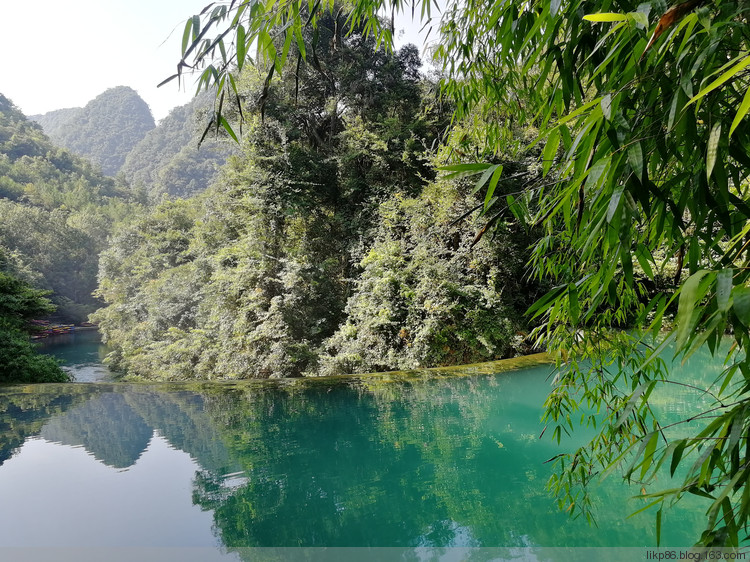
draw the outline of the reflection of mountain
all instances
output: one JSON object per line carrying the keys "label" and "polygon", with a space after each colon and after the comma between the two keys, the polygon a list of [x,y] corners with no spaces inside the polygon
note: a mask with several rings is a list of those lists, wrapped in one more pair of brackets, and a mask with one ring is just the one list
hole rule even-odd
{"label": "reflection of mountain", "polygon": [[49,416],[43,417],[36,430],[46,440],[72,446],[82,446],[99,461],[114,468],[127,468],[136,463],[148,444],[155,429],[175,448],[184,451],[192,457],[205,469],[223,474],[236,470],[236,464],[232,463],[218,431],[203,411],[204,397],[198,393],[186,391],[165,392],[156,390],[152,387],[112,387],[106,392],[93,392],[94,389],[105,389],[104,385],[96,385],[88,396],[88,400],[52,418],[41,428]]}
{"label": "reflection of mountain", "polygon": [[152,427],[156,428],[162,436],[166,438],[173,447],[187,453],[205,469],[225,473],[236,470],[236,466],[231,460],[218,430],[204,411],[204,397],[200,394],[188,391],[156,392],[148,388],[135,388],[123,393],[125,401]]}
{"label": "reflection of mountain", "polygon": [[[51,417],[57,415],[85,399],[81,393],[75,392],[73,385],[67,385],[73,392],[63,393],[58,390],[37,393],[13,392],[14,387],[0,394],[0,465],[13,456],[26,439],[37,435],[47,420]],[[60,385],[39,387],[46,389],[58,389]]]}
{"label": "reflection of mountain", "polygon": [[98,460],[115,468],[125,468],[134,464],[148,445],[154,430],[129,406],[122,393],[107,393],[93,396],[86,402],[50,420],[41,431],[41,436],[46,440],[67,445],[81,445]]}

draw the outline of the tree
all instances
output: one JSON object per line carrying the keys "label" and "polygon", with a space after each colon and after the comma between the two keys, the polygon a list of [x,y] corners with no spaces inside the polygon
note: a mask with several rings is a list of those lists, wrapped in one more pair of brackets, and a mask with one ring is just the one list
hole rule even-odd
{"label": "tree", "polygon": [[[540,324],[535,335],[551,350],[567,351],[545,408],[555,438],[574,427],[569,417],[587,403],[596,413],[583,415],[598,431],[588,446],[558,460],[559,473],[551,484],[570,513],[589,513],[585,486],[597,475],[622,467],[626,478],[651,483],[664,465],[685,470],[684,480],[673,489],[651,493],[659,530],[662,505],[689,492],[708,501],[706,530],[698,542],[707,545],[737,545],[750,520],[750,470],[750,360],[746,353],[750,340],[750,209],[748,203],[750,83],[747,8],[743,2],[690,0],[668,7],[666,2],[558,0],[526,3],[452,0],[437,23],[441,39],[434,53],[445,75],[442,91],[456,102],[458,118],[477,115],[475,132],[498,146],[507,141],[508,123],[522,123],[537,130],[529,145],[544,145],[540,164],[546,178],[528,182],[520,192],[493,201],[494,188],[504,180],[500,166],[468,161],[452,166],[450,173],[479,175],[478,186],[488,185],[484,213],[507,206],[520,221],[543,225],[548,232],[536,245],[533,263],[537,275],[552,280],[556,286],[530,309]],[[219,85],[218,99],[236,94],[235,68],[242,68],[255,41],[258,57],[272,60],[268,78],[284,69],[293,42],[305,58],[305,27],[315,28],[326,4],[282,0],[261,4],[244,1],[210,7],[187,21],[176,77],[182,77],[188,68],[200,69],[198,88]],[[683,359],[705,343],[717,354],[722,336],[729,331],[734,339],[722,378],[706,390],[716,403],[690,418],[704,424],[678,437],[661,425],[648,400],[654,388],[671,383],[662,356],[666,350]],[[430,1],[357,0],[348,19],[389,45],[393,28],[378,17],[417,8],[425,22],[432,23]],[[663,319],[677,309],[674,327],[663,325]],[[663,326],[669,335],[651,344]]]}
{"label": "tree", "polygon": [[67,382],[69,377],[53,358],[37,354],[28,338],[32,328],[28,321],[54,311],[54,306],[45,296],[49,293],[34,289],[19,276],[25,273],[13,254],[9,258],[6,250],[0,247],[0,383],[19,382]]}

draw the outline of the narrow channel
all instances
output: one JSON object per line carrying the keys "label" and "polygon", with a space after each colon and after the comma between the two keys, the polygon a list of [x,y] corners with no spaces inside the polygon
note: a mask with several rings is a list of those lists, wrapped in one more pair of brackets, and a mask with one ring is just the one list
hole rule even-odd
{"label": "narrow channel", "polygon": [[62,365],[65,370],[72,374],[74,382],[108,382],[114,380],[114,375],[103,362],[108,351],[106,346],[102,343],[100,333],[96,330],[85,330],[75,331],[66,334],[52,335],[39,341],[39,352],[50,355],[62,361]]}

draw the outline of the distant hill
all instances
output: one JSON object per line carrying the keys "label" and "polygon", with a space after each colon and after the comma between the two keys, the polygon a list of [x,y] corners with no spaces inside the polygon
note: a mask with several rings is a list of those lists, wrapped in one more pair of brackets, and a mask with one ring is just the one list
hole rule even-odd
{"label": "distant hill", "polygon": [[58,311],[69,319],[83,320],[99,303],[92,295],[97,286],[98,255],[106,246],[107,238],[117,222],[130,216],[138,209],[132,193],[114,179],[103,175],[88,160],[56,146],[47,138],[39,124],[27,119],[9,99],[0,94],[0,254],[10,256],[18,263],[23,278],[37,288],[54,291],[50,298],[58,305]]}
{"label": "distant hill", "polygon": [[32,115],[27,118],[40,124],[47,136],[57,138],[64,134],[66,130],[67,123],[79,118],[83,111],[83,108],[68,108],[55,110],[39,115]]}
{"label": "distant hill", "polygon": [[53,142],[81,155],[86,156],[100,165],[103,173],[110,176],[116,175],[122,166],[128,154],[156,124],[146,102],[131,88],[123,86],[107,89],[84,107],[58,110],[41,115],[32,116],[32,119],[41,124],[45,132]]}
{"label": "distant hill", "polygon": [[153,200],[165,194],[174,197],[187,198],[203,191],[213,182],[228,156],[238,149],[236,144],[224,138],[216,139],[209,135],[198,148],[198,141],[204,130],[208,114],[212,111],[213,94],[205,93],[183,106],[177,107],[140,141],[128,155],[120,171],[133,187],[144,186]]}

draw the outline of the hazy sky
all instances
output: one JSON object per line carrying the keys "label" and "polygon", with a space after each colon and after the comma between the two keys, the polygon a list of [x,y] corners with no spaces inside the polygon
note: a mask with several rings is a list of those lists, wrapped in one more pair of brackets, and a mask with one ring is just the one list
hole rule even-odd
{"label": "hazy sky", "polygon": [[[0,19],[0,91],[27,115],[42,113],[60,108],[81,107],[108,88],[123,85],[133,87],[149,105],[156,120],[163,118],[174,106],[187,103],[194,92],[192,80],[180,90],[175,81],[157,89],[156,85],[175,71],[185,20],[202,9],[211,0],[35,0],[31,2],[3,2]],[[410,33],[414,43],[418,41],[414,26]]]}

